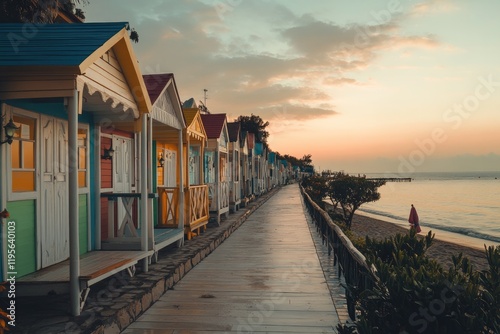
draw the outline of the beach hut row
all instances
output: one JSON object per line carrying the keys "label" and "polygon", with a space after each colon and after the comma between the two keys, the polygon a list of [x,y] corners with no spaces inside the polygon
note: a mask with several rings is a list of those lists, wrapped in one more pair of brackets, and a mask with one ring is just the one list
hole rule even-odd
{"label": "beach hut row", "polygon": [[121,271],[134,275],[137,264],[147,273],[149,264],[157,260],[159,250],[174,243],[178,246],[203,232],[210,221],[220,224],[223,219],[256,197],[285,182],[292,174],[292,169],[256,141],[254,134],[241,131],[239,122],[228,122],[226,115],[202,112],[193,99],[181,102],[173,73],[142,74],[128,35],[125,23],[87,23],[83,24],[0,24],[0,93],[1,119],[0,172],[0,207],[7,210],[1,228],[0,275],[3,281],[14,276],[18,295],[70,293],[72,314],[79,314],[92,285]]}

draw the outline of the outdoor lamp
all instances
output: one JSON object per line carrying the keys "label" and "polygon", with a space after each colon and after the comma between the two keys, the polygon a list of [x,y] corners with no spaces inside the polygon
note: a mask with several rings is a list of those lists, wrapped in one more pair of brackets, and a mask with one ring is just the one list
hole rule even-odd
{"label": "outdoor lamp", "polygon": [[107,160],[111,160],[114,154],[114,151],[111,146],[107,149],[104,149],[104,153],[101,157],[102,159]]}
{"label": "outdoor lamp", "polygon": [[[19,127],[17,127],[11,118],[9,122],[3,126],[3,128],[5,131],[5,135],[6,139],[1,141],[0,140],[0,144],[9,143],[7,144],[12,144],[13,139],[15,132],[15,131],[19,129]],[[0,119],[1,119],[1,123],[3,124],[3,120],[4,116],[3,115]],[[1,139],[1,135],[0,137]]]}
{"label": "outdoor lamp", "polygon": [[163,156],[163,153],[160,153],[158,163],[159,163],[158,168],[163,168],[164,166],[165,160]]}

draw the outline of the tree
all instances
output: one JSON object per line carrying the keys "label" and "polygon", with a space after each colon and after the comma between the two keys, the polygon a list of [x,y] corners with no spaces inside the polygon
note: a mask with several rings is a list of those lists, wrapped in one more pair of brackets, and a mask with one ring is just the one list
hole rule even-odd
{"label": "tree", "polygon": [[240,122],[241,126],[241,131],[246,131],[252,133],[254,133],[256,137],[256,141],[262,143],[267,147],[267,139],[269,136],[269,132],[265,130],[268,125],[269,127],[269,122],[265,122],[261,117],[253,114],[250,116],[240,116],[234,121]]}
{"label": "tree", "polygon": [[323,177],[319,175],[311,175],[303,178],[301,184],[305,191],[308,193],[312,200],[322,208],[324,208],[324,204],[323,200],[327,195],[329,188],[327,182],[327,178]]}
{"label": "tree", "polygon": [[302,159],[300,159],[302,167],[311,167],[312,165],[312,156],[311,154],[307,154],[303,156]]}
{"label": "tree", "polygon": [[[72,14],[75,18],[71,21],[80,22],[85,19],[84,11],[80,8],[76,8],[76,4],[81,5],[85,5],[89,4],[89,0],[3,0],[0,4],[0,22],[5,23],[21,23],[25,22],[34,23],[54,23],[58,17],[59,12],[64,12]],[[127,26],[127,30],[129,30],[131,40],[137,43],[139,40],[139,36],[136,30]]]}
{"label": "tree", "polygon": [[293,166],[297,166],[301,168],[302,170],[307,167],[312,167],[312,158],[311,160],[312,155],[310,154],[305,155],[300,159],[297,158],[293,156],[285,154],[286,155],[282,155],[278,153],[277,154],[278,159],[285,160],[289,162]]}
{"label": "tree", "polygon": [[379,187],[385,184],[385,181],[373,180],[369,180],[364,177],[356,177],[340,172],[335,174],[330,180],[328,194],[334,206],[340,205],[343,213],[343,218],[347,228],[350,229],[352,224],[352,220],[355,212],[362,204],[379,200],[380,198]]}

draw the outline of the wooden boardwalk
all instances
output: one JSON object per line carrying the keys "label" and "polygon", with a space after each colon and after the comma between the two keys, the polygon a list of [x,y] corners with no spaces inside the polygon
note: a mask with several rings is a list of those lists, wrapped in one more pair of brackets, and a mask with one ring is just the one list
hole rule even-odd
{"label": "wooden boardwalk", "polygon": [[186,333],[335,333],[334,329],[339,321],[306,221],[297,184],[283,188],[250,216],[248,220],[208,257],[189,272],[173,289],[168,291],[135,322],[130,325],[123,333],[147,333],[151,334]]}

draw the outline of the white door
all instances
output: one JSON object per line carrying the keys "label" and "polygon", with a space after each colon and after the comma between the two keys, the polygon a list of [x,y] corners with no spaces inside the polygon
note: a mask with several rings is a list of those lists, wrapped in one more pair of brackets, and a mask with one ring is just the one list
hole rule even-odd
{"label": "white door", "polygon": [[188,160],[189,172],[189,185],[198,185],[201,183],[200,176],[200,148],[196,146],[189,146],[189,156]]}
{"label": "white door", "polygon": [[164,164],[164,186],[169,187],[176,187],[177,179],[177,165],[176,152],[171,150],[165,149],[163,150]]}
{"label": "white door", "polygon": [[45,224],[40,230],[41,263],[42,267],[46,267],[64,260],[69,257],[68,185],[67,178],[67,167],[68,163],[67,144],[67,122],[63,120],[50,117],[42,117],[42,135],[41,156],[42,172],[41,207],[42,217],[41,221]]}
{"label": "white door", "polygon": [[[133,153],[132,138],[123,137],[113,135],[113,144],[114,154],[112,159],[113,161],[113,192],[118,193],[130,193],[132,189],[132,171]],[[120,197],[118,201],[117,216],[118,228],[119,230],[126,214],[126,210]]]}

